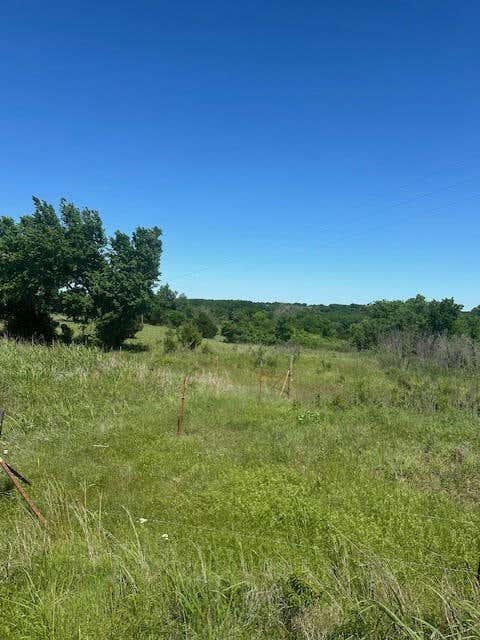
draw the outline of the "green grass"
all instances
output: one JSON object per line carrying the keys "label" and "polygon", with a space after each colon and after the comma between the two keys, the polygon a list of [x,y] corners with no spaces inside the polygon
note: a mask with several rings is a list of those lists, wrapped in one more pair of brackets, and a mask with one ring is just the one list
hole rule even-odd
{"label": "green grass", "polygon": [[[0,343],[0,405],[8,410],[0,445],[6,459],[33,481],[29,492],[50,523],[47,532],[40,528],[6,480],[0,479],[0,602],[2,639],[216,639],[480,638],[479,590],[474,579],[480,554],[478,541],[480,472],[478,431],[480,402],[479,383],[466,375],[416,369],[400,369],[366,354],[303,350],[295,363],[293,400],[280,399],[278,393],[289,359],[289,351],[271,348],[264,353],[266,386],[262,401],[258,400],[258,348],[211,343],[196,352],[162,353],[160,328],[147,327],[129,349],[108,353],[84,347],[46,347]],[[190,372],[185,415],[185,437],[175,436],[181,378]]]}

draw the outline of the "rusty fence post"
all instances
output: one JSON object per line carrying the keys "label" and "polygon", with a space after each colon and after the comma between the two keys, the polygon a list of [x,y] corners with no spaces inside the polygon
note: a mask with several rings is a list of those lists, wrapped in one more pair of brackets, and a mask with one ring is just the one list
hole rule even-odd
{"label": "rusty fence post", "polygon": [[293,363],[294,357],[292,354],[290,357],[289,367],[285,376],[280,393],[280,398],[286,392],[287,398],[290,398],[291,392],[291,385],[293,377]]}
{"label": "rusty fence post", "polygon": [[293,366],[294,356],[292,355],[291,354],[290,359],[289,367],[287,375],[287,385],[286,392],[287,398],[290,398],[293,375]]}
{"label": "rusty fence post", "polygon": [[282,385],[280,392],[280,397],[282,397],[284,392],[286,388],[288,378],[289,374],[289,370],[288,369]]}
{"label": "rusty fence post", "polygon": [[264,375],[263,370],[260,370],[259,375],[259,379],[258,384],[259,382],[258,391],[258,401],[261,402],[262,398],[263,385],[264,381]]}
{"label": "rusty fence post", "polygon": [[19,480],[20,479],[29,484],[27,480],[7,463],[0,457],[0,466],[27,504],[32,513],[36,516],[40,523],[45,527],[48,525],[45,518],[33,502],[22,486]]}
{"label": "rusty fence post", "polygon": [[186,390],[188,375],[185,375],[182,382],[179,409],[177,423],[177,436],[183,435],[183,419],[185,403]]}

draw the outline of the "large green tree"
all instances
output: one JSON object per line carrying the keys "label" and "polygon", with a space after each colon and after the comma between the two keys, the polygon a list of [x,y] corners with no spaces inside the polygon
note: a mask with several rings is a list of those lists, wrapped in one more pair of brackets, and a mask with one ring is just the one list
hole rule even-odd
{"label": "large green tree", "polygon": [[214,338],[218,332],[218,328],[208,312],[201,309],[195,317],[194,321],[197,327],[201,334],[205,338]]}
{"label": "large green tree", "polygon": [[95,310],[91,295],[92,287],[95,275],[104,266],[107,240],[101,219],[97,211],[85,208],[81,210],[63,199],[60,204],[61,217],[64,228],[67,262],[68,279],[61,295],[61,310],[74,320],[86,323],[95,318]]}
{"label": "large green tree", "polygon": [[50,314],[59,301],[59,291],[66,283],[68,277],[67,252],[64,231],[52,205],[33,197],[34,211],[31,215],[22,216],[18,222],[10,218],[2,218],[0,225],[0,298],[1,310],[7,332],[17,337],[43,339],[48,341],[53,338],[55,325]]}
{"label": "large green tree", "polygon": [[141,315],[146,311],[152,296],[152,289],[159,274],[159,263],[161,251],[160,231],[156,226],[152,229],[138,227],[131,236],[118,232],[107,242],[100,217],[97,212],[86,208],[81,210],[65,200],[61,201],[58,215],[52,205],[34,197],[34,212],[16,221],[8,217],[0,218],[0,316],[4,319],[7,332],[17,337],[51,340],[55,334],[54,312],[61,312],[76,320],[96,323],[98,337],[103,344],[110,347],[119,345],[139,327]]}
{"label": "large green tree", "polygon": [[159,262],[162,244],[160,238],[161,232],[158,227],[148,229],[140,227],[136,229],[131,238],[126,233],[118,232],[112,237],[102,267],[93,274],[91,292],[92,300],[96,313],[97,320],[96,327],[98,338],[107,347],[117,347],[127,338],[133,336],[140,327],[142,315],[148,311],[152,301],[152,289],[159,275]]}

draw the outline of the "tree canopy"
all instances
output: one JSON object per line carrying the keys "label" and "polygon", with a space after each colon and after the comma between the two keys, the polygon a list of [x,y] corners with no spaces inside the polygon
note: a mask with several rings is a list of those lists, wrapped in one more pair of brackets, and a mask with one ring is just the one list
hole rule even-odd
{"label": "tree canopy", "polygon": [[0,218],[0,315],[4,319],[6,331],[14,337],[52,340],[55,335],[54,313],[61,313],[81,323],[94,322],[100,343],[110,347],[118,346],[139,328],[141,315],[148,310],[158,276],[161,251],[160,229],[138,227],[131,236],[117,231],[112,238],[107,239],[99,213],[87,208],[81,209],[63,199],[57,213],[52,205],[33,197],[34,210],[32,214],[23,216],[17,221],[10,217]]}
{"label": "tree canopy", "polygon": [[185,299],[165,284],[154,296],[151,312],[147,316],[150,322],[176,327],[187,321],[195,322],[200,330],[206,313],[214,325],[219,327],[225,341],[235,343],[257,343],[266,344],[293,343],[309,347],[319,346],[332,339],[348,340],[360,349],[375,347],[380,339],[394,332],[405,332],[411,335],[442,335],[463,334],[475,339],[480,338],[480,311],[465,312],[452,298],[428,301],[422,294],[405,301],[398,300],[390,301],[382,300],[366,305],[351,304],[313,305],[276,302],[272,303],[230,300]]}

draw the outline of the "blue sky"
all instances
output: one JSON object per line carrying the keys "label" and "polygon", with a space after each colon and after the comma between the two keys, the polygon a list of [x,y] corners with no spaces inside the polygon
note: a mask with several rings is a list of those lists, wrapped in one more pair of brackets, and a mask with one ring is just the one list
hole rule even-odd
{"label": "blue sky", "polygon": [[164,231],[163,280],[192,297],[237,298],[325,303],[408,297],[420,291],[429,297],[453,296],[468,308],[480,303],[478,252],[480,236],[480,47],[478,43],[480,4],[473,2],[404,1],[388,2],[254,2],[166,3],[155,1],[57,2],[26,0],[0,3],[0,214],[17,215],[30,211],[33,193],[56,204],[62,196],[99,210],[109,231],[158,224]]}

